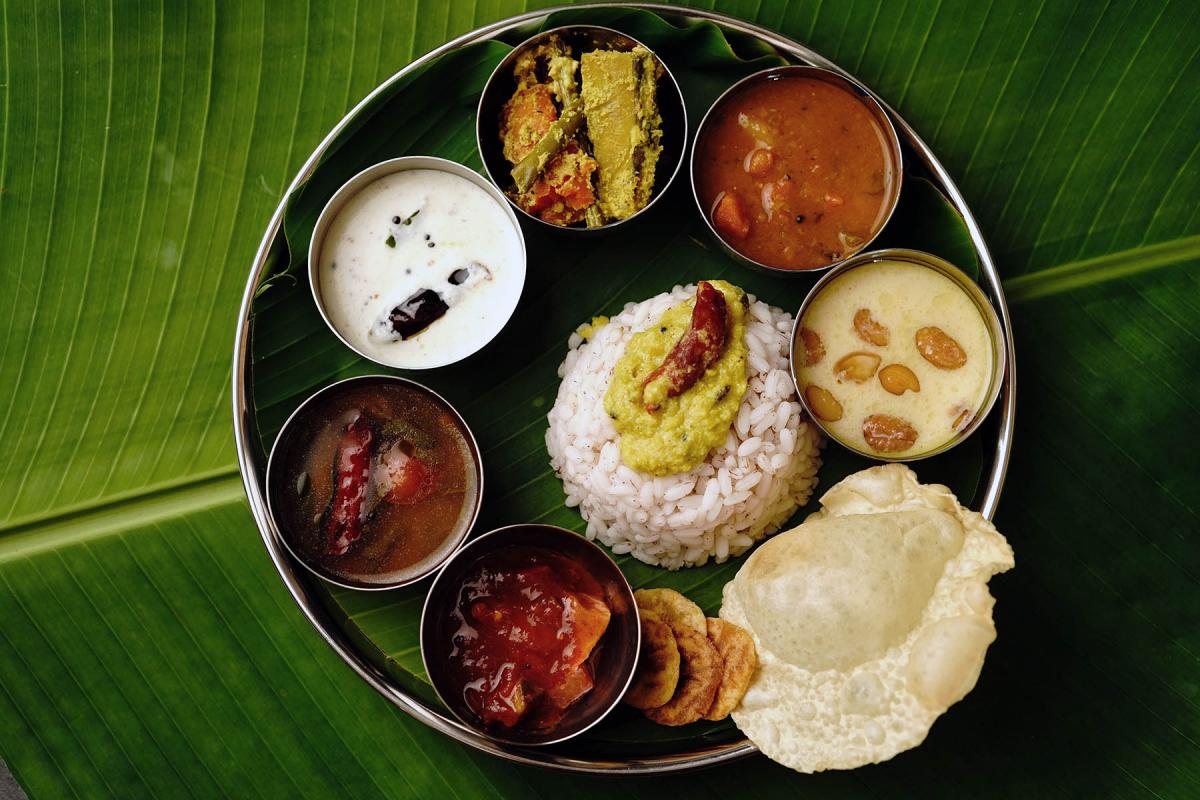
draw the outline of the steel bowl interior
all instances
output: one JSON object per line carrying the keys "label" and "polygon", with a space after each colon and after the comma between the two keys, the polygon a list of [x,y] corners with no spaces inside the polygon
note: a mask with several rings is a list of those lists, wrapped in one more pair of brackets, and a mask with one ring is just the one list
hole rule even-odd
{"label": "steel bowl interior", "polygon": [[[801,275],[821,272],[835,267],[869,248],[887,226],[899,201],[904,173],[904,162],[900,139],[889,115],[873,94],[856,81],[837,71],[810,65],[791,65],[771,68],[754,73],[733,84],[714,101],[700,121],[690,158],[689,171],[695,205],[710,234],[723,250],[738,262],[757,270],[776,275]],[[888,153],[891,180],[886,198],[872,235],[836,262],[800,269],[783,268],[755,260],[740,251],[718,232],[712,221],[712,211],[700,197],[698,174],[703,158],[705,138],[723,107],[748,88],[766,83],[800,77],[820,80],[838,87],[856,97],[871,114],[881,128]]]}
{"label": "steel bowl interior", "polygon": [[[682,92],[670,69],[654,51],[627,34],[602,26],[570,25],[539,32],[516,46],[496,67],[485,84],[476,113],[476,141],[486,175],[504,194],[515,211],[533,224],[571,235],[589,235],[606,234],[645,215],[668,190],[681,170],[688,141],[688,120]],[[509,163],[503,156],[499,132],[502,107],[517,89],[512,67],[520,55],[552,36],[559,36],[569,45],[583,52],[600,48],[628,51],[639,45],[650,52],[659,68],[657,100],[662,120],[662,151],[657,165],[655,185],[649,203],[630,217],[593,228],[585,227],[581,222],[571,226],[555,225],[525,211],[506,194],[512,183]]]}
{"label": "steel bowl interior", "polygon": [[[402,377],[385,375],[368,375],[349,378],[323,387],[304,401],[284,423],[271,450],[265,476],[267,510],[271,518],[274,537],[292,557],[310,573],[331,584],[345,588],[367,591],[382,591],[410,585],[436,572],[460,547],[474,525],[481,509],[484,486],[484,476],[481,452],[468,424],[451,404],[435,392],[419,383]],[[306,435],[321,417],[323,402],[348,389],[385,386],[401,386],[424,395],[443,408],[456,421],[467,443],[471,462],[469,466],[474,472],[477,490],[466,521],[433,554],[410,567],[392,574],[387,580],[357,580],[335,573],[312,561],[293,541],[295,534],[291,532],[284,509],[296,490],[286,478],[286,464],[307,446]]]}
{"label": "steel bowl interior", "polygon": [[[521,524],[497,529],[472,540],[447,561],[428,592],[422,613],[420,632],[421,653],[426,673],[440,699],[461,722],[487,738],[508,745],[524,747],[558,744],[581,734],[599,723],[618,703],[631,682],[640,650],[640,621],[632,589],[620,569],[600,547],[577,533],[551,525]],[[503,732],[485,729],[465,701],[462,686],[455,683],[451,675],[450,660],[451,643],[459,626],[450,613],[458,602],[463,581],[472,566],[488,554],[516,547],[536,548],[565,556],[582,565],[603,587],[612,615],[595,657],[594,688],[568,710],[562,721],[549,731],[534,732],[515,729]]]}

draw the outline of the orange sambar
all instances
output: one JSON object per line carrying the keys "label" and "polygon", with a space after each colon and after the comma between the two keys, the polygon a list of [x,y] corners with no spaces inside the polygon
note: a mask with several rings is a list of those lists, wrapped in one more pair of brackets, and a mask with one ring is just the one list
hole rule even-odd
{"label": "orange sambar", "polygon": [[697,145],[697,193],[716,231],[731,247],[752,260],[771,267],[795,270],[820,268],[845,259],[867,244],[885,223],[893,205],[897,172],[887,133],[870,108],[854,94],[830,82],[813,77],[787,76],[751,84],[731,94],[715,109]]}

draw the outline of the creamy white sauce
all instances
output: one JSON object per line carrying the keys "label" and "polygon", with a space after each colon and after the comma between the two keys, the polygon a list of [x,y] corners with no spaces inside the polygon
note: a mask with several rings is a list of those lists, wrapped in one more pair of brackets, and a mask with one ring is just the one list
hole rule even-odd
{"label": "creamy white sauce", "polygon": [[[343,338],[359,351],[381,363],[400,368],[430,368],[456,362],[481,348],[499,333],[517,304],[524,281],[523,248],[518,230],[504,208],[481,188],[465,178],[440,170],[418,169],[392,173],[368,184],[344,204],[328,227],[321,249],[318,272],[321,298],[327,317]],[[388,323],[390,312],[423,290],[433,290],[448,307],[443,316],[419,332],[401,340]]]}
{"label": "creamy white sauce", "polygon": [[[813,383],[831,392],[844,410],[841,420],[822,422],[835,437],[861,452],[873,452],[862,434],[863,419],[870,415],[881,414],[904,418],[919,434],[912,447],[895,455],[911,457],[936,449],[959,434],[953,425],[964,410],[977,414],[987,397],[993,368],[992,342],[983,316],[961,286],[934,269],[905,262],[881,261],[850,269],[825,286],[805,311],[801,325],[819,333],[827,354],[811,367],[796,366],[801,388]],[[920,391],[894,395],[884,390],[876,374],[865,382],[839,381],[834,370],[840,358],[852,352],[872,353],[880,357],[879,367],[899,363],[910,368],[919,380]],[[941,369],[926,361],[914,343],[917,329],[935,325],[955,339],[967,354],[966,364],[957,369]],[[853,319],[857,309],[868,308],[873,318],[889,328],[889,344],[881,347],[866,343],[855,331]]]}

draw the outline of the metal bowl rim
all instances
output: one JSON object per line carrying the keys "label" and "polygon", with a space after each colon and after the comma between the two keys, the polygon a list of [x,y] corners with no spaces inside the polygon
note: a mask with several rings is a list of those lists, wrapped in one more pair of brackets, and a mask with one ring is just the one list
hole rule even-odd
{"label": "metal bowl rim", "polygon": [[[435,590],[456,560],[473,555],[469,551],[479,543],[494,537],[501,539],[517,531],[535,529],[545,534],[573,536],[583,547],[591,549],[611,564],[613,572],[620,578],[620,584],[626,596],[635,621],[640,621],[640,613],[637,607],[632,586],[613,558],[592,540],[560,526],[544,523],[515,523],[490,530],[477,536],[456,549],[438,568],[423,602],[419,625],[419,641],[422,663],[427,676],[431,675],[426,644],[426,623]],[[442,704],[462,723],[490,740],[503,745],[515,747],[543,747],[558,744],[575,738],[595,727],[617,707],[633,680],[641,648],[641,632],[639,624],[634,626],[634,635],[632,664],[628,666],[628,674],[609,704],[588,724],[573,733],[536,742],[522,742],[491,734],[481,730],[477,724],[462,718],[446,700],[437,684],[430,677],[430,683]],[[476,558],[484,557],[486,553],[474,554]]]}
{"label": "metal bowl rim", "polygon": [[[434,390],[406,377],[382,374],[370,374],[348,377],[322,387],[311,394],[290,414],[281,427],[269,452],[267,466],[264,474],[265,502],[278,538],[289,554],[309,572],[324,581],[342,588],[361,591],[383,591],[409,586],[435,574],[461,550],[476,522],[482,507],[484,480],[482,454],[471,428],[456,407]],[[477,481],[476,498],[469,518],[453,545],[441,559],[419,573],[386,583],[356,582],[328,574],[318,569],[293,548],[278,522],[279,516],[272,506],[271,477],[273,467],[277,465],[276,454],[287,430],[306,409],[324,395],[333,393],[350,383],[381,381],[402,384],[430,396],[451,412],[459,422],[469,446]]]}
{"label": "metal bowl rim", "polygon": [[[313,173],[329,146],[364,107],[410,72],[457,48],[523,27],[556,12],[595,8],[640,8],[669,19],[714,23],[725,31],[750,36],[793,58],[846,74],[830,60],[794,40],[765,27],[718,12],[653,3],[597,4],[538,9],[477,28],[441,45],[402,68],[371,91],[334,126],[301,167],[268,222],[247,279],[234,338],[231,377],[231,403],[235,444],[247,501],[266,548],[284,584],[322,639],[369,685],[412,718],[475,749],[518,764],[586,774],[658,775],[694,770],[737,761],[759,751],[746,739],[660,755],[592,758],[495,745],[399,687],[387,672],[362,654],[325,607],[273,538],[272,523],[266,512],[253,433],[254,421],[247,394],[252,305],[291,197]],[[979,225],[949,172],[909,124],[875,94],[869,92],[884,107],[966,225],[980,263],[981,273],[1004,328],[1007,364],[995,450],[990,469],[970,504],[990,520],[999,504],[1012,449],[1016,409],[1016,370],[1010,318],[1002,285]]]}
{"label": "metal bowl rim", "polygon": [[516,234],[520,247],[520,280],[522,291],[527,277],[527,249],[523,230],[506,197],[484,176],[467,166],[438,156],[420,155],[406,155],[380,161],[361,170],[341,185],[326,202],[314,223],[307,254],[310,290],[317,310],[329,329],[342,344],[361,357],[386,368],[419,371],[442,368],[462,361],[479,352],[498,336],[514,313],[520,302],[521,291],[500,328],[488,339],[480,341],[472,351],[453,359],[419,367],[387,363],[362,351],[345,336],[333,323],[326,310],[319,286],[319,257],[328,229],[336,215],[353,197],[376,181],[397,173],[423,169],[448,173],[469,181],[487,193],[504,211]]}
{"label": "metal bowl rim", "polygon": [[[693,141],[689,161],[689,175],[695,205],[709,233],[724,250],[745,265],[772,275],[809,275],[833,269],[869,250],[890,222],[898,205],[903,186],[904,157],[900,139],[890,115],[881,101],[861,83],[832,69],[810,64],[792,64],[771,67],[755,72],[734,83],[717,97],[702,116]],[[752,258],[733,247],[715,228],[700,198],[696,178],[696,164],[698,147],[706,126],[715,110],[727,100],[751,84],[777,79],[788,74],[819,75],[821,80],[851,89],[856,98],[865,105],[884,129],[894,166],[895,178],[887,211],[875,232],[855,250],[837,261],[830,264],[800,269],[791,269],[769,265]]]}
{"label": "metal bowl rim", "polygon": [[[476,109],[476,148],[481,160],[484,175],[506,201],[511,208],[528,220],[557,232],[563,232],[567,235],[582,235],[589,236],[607,233],[640,217],[657,203],[660,198],[669,190],[682,170],[689,146],[688,113],[683,91],[670,68],[657,52],[633,36],[606,26],[582,24],[572,24],[559,26],[535,33],[518,44],[498,63],[484,83]],[[680,124],[683,129],[682,147],[671,174],[663,185],[654,189],[648,204],[627,218],[610,222],[596,228],[576,227],[572,225],[559,225],[548,222],[520,208],[502,188],[488,165],[483,146],[482,106],[491,85],[504,68],[511,67],[515,54],[536,40],[551,34],[580,28],[609,32],[630,40],[647,50],[662,68],[678,98],[682,116]],[[534,14],[536,16],[551,14],[564,8],[559,7]]]}
{"label": "metal bowl rim", "polygon": [[[860,253],[842,262],[825,273],[810,289],[795,314],[789,339],[789,370],[799,401],[813,422],[829,439],[853,453],[884,462],[909,463],[924,460],[946,452],[969,438],[983,424],[999,397],[1005,372],[1006,355],[1001,338],[1003,333],[998,316],[978,285],[973,279],[950,261],[930,253],[910,248],[884,248]],[[937,448],[912,456],[896,455],[860,450],[833,434],[811,408],[801,388],[794,357],[796,340],[804,314],[818,295],[837,278],[857,268],[889,259],[909,263],[933,270],[947,277],[964,291],[983,316],[995,359],[990,374],[988,392],[968,426]]]}

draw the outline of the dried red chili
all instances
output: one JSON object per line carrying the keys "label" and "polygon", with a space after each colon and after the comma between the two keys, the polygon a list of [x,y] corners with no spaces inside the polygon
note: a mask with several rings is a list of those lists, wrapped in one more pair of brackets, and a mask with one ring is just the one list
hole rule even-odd
{"label": "dried red chili", "polygon": [[[643,383],[643,398],[661,396],[661,391],[647,392],[652,383],[666,386],[665,398],[678,396],[696,383],[723,352],[727,337],[728,309],[724,295],[708,281],[701,281],[698,286],[690,327],[668,354],[661,365],[649,374]],[[657,410],[659,403],[646,398],[646,409],[652,412]]]}
{"label": "dried red chili", "polygon": [[360,537],[365,516],[365,504],[369,482],[371,447],[375,435],[366,419],[360,415],[346,425],[339,443],[335,463],[335,492],[324,527],[327,555],[340,556],[348,551],[352,543]]}

